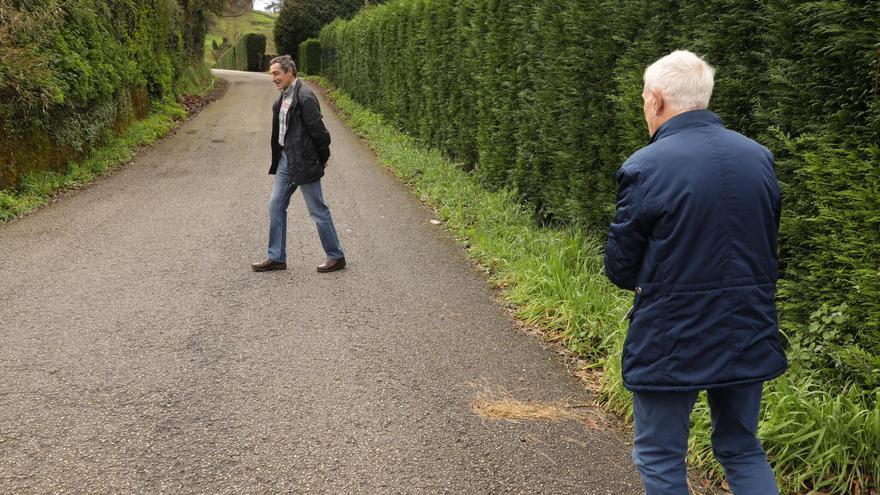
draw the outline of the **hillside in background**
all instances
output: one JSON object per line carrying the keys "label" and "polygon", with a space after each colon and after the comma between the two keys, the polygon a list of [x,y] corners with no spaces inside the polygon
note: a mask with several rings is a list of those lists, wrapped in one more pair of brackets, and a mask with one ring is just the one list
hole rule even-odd
{"label": "hillside in background", "polygon": [[231,46],[241,37],[249,33],[264,34],[267,40],[265,54],[277,54],[273,32],[277,15],[258,11],[252,11],[245,14],[233,16],[217,16],[209,30],[205,40],[204,52],[205,62],[210,66],[216,62],[216,58],[220,53],[214,54],[213,43],[221,46],[225,37]]}

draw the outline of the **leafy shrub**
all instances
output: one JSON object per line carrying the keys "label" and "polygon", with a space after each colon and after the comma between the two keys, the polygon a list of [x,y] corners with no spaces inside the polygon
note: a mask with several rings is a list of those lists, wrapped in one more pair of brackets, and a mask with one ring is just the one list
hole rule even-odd
{"label": "leafy shrub", "polygon": [[[173,99],[177,96],[179,80],[194,63],[200,63],[208,13],[222,5],[222,0],[117,0],[110,2],[94,0],[0,0],[0,170],[0,189],[15,187],[25,174],[62,169],[69,159],[80,157],[90,149],[120,131],[135,118],[146,115],[147,100]],[[199,49],[191,52],[194,43]]]}
{"label": "leafy shrub", "polygon": [[299,49],[299,59],[298,72],[305,74],[317,75],[321,73],[322,62],[321,60],[322,54],[320,41],[316,39],[309,39],[300,44]]}

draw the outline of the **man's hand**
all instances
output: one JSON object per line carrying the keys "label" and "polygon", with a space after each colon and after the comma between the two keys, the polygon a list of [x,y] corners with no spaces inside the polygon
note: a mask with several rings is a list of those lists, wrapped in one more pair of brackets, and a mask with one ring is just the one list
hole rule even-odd
{"label": "man's hand", "polygon": [[323,167],[326,168],[330,165],[330,161],[329,159],[323,163]]}

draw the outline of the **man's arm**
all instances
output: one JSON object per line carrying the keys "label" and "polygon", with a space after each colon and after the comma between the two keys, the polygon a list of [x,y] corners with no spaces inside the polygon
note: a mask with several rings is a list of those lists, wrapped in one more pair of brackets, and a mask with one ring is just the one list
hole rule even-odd
{"label": "man's arm", "polygon": [[619,185],[617,199],[617,207],[615,219],[610,226],[606,244],[605,259],[606,276],[616,285],[624,289],[632,290],[636,287],[649,234],[643,211],[643,198],[641,198],[640,173],[637,164],[625,164],[618,172],[616,177]]}
{"label": "man's arm", "polygon": [[304,126],[314,142],[321,163],[326,163],[329,158],[330,154],[329,146],[331,141],[330,135],[323,122],[322,117],[317,99],[313,93],[309,92],[304,94],[301,102],[302,106],[302,118]]}

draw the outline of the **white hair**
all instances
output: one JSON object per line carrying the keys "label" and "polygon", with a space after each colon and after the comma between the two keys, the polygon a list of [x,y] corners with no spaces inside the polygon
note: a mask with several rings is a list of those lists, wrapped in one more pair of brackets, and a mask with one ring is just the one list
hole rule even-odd
{"label": "white hair", "polygon": [[715,69],[694,53],[683,50],[677,50],[659,59],[647,68],[644,75],[644,88],[645,92],[659,91],[668,105],[674,110],[683,111],[707,108],[713,91]]}

